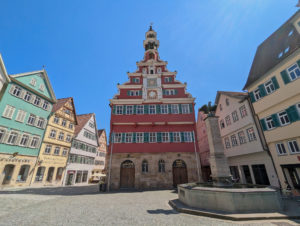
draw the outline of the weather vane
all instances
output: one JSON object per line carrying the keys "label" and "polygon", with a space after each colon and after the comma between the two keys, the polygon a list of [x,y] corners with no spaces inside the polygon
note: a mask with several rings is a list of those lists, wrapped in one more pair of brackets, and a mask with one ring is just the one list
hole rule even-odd
{"label": "weather vane", "polygon": [[150,29],[149,29],[151,32],[152,28],[153,22],[150,22]]}

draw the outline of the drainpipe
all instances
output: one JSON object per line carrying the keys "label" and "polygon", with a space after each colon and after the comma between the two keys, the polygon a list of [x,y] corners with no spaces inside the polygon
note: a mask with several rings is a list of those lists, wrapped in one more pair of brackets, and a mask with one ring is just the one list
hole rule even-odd
{"label": "drainpipe", "polygon": [[108,193],[110,191],[110,187],[111,175],[111,167],[112,159],[113,145],[114,144],[113,139],[110,140],[112,141],[111,146],[110,158],[109,163],[109,171],[108,182],[107,187]]}
{"label": "drainpipe", "polygon": [[200,178],[199,162],[199,156],[197,155],[196,144],[196,139],[197,139],[193,130],[194,144],[194,150],[196,159],[197,169],[198,181],[200,182],[201,181]]}

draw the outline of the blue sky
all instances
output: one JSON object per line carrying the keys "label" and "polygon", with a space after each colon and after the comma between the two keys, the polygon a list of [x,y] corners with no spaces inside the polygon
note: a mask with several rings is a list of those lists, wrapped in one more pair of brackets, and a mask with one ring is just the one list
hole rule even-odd
{"label": "blue sky", "polygon": [[154,23],[153,27],[158,34],[160,45],[159,51],[161,59],[168,61],[168,69],[172,71],[177,70],[177,79],[188,84],[188,90],[196,99],[196,110],[210,100],[214,101],[217,90],[236,91],[241,91],[246,81],[257,46],[289,18],[297,10],[296,6],[297,0],[159,0],[146,1],[142,0],[118,0],[110,1],[90,0],[84,1],[80,0],[22,1],[1,1],[0,25],[0,50],[9,74],[39,70],[45,65],[57,98],[74,96],[77,114],[96,112],[98,128],[104,128],[109,132],[110,118],[109,100],[117,91],[116,85],[127,81],[127,71],[132,72],[136,70],[136,62],[142,59],[144,51],[142,43],[150,22]]}

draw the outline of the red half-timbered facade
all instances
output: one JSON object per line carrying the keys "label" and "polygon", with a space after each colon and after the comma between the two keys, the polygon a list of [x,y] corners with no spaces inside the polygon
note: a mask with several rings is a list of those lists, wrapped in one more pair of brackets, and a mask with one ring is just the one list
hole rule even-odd
{"label": "red half-timbered facade", "polygon": [[110,100],[111,114],[111,122],[109,151],[112,155],[111,162],[108,169],[110,173],[109,182],[112,189],[123,188],[169,188],[178,184],[187,182],[198,181],[197,175],[199,166],[196,153],[198,147],[195,143],[194,137],[196,132],[194,106],[194,98],[186,90],[186,85],[176,79],[177,72],[172,72],[167,69],[167,62],[160,59],[158,51],[159,43],[156,32],[150,27],[146,34],[146,38],[143,43],[145,50],[144,59],[137,63],[137,70],[132,73],[128,73],[128,81],[118,86],[118,93]]}

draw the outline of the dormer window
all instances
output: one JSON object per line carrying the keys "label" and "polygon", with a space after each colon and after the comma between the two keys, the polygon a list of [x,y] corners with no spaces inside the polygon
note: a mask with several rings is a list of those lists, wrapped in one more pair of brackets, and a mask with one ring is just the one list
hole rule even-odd
{"label": "dormer window", "polygon": [[152,68],[150,71],[150,74],[154,74],[154,70]]}
{"label": "dormer window", "polygon": [[30,85],[35,86],[36,86],[36,79],[32,78],[30,82]]}
{"label": "dormer window", "polygon": [[45,87],[44,84],[41,84],[39,88],[41,91],[44,91]]}
{"label": "dormer window", "polygon": [[293,29],[289,32],[288,36],[291,36],[292,35],[294,30]]}
{"label": "dormer window", "polygon": [[287,47],[284,51],[284,53],[287,53],[289,51],[289,47]]}

